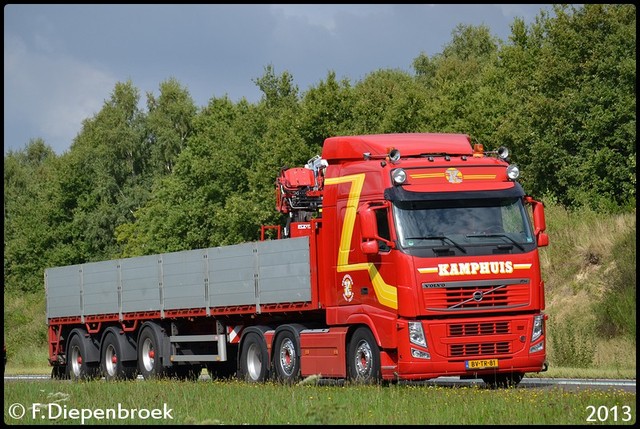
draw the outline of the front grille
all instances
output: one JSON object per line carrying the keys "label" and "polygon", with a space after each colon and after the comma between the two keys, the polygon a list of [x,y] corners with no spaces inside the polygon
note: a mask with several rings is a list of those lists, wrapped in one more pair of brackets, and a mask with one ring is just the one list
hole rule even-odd
{"label": "front grille", "polygon": [[449,348],[449,357],[481,356],[486,355],[507,354],[511,352],[510,342],[499,342],[460,344],[452,344]]}
{"label": "front grille", "polygon": [[440,311],[444,310],[451,311],[459,311],[479,309],[517,307],[528,305],[530,297],[530,289],[528,284],[509,284],[500,286],[493,285],[451,286],[440,288],[425,288],[423,291],[427,310]]}
{"label": "front grille", "polygon": [[508,321],[501,322],[466,323],[454,324],[449,325],[449,337],[473,336],[482,335],[505,334],[510,333],[510,325]]}

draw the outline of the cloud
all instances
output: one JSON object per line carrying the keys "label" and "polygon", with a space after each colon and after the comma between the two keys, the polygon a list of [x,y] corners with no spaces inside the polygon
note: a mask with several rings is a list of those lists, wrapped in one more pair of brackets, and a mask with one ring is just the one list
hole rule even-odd
{"label": "cloud", "polygon": [[513,14],[531,22],[533,15],[549,5],[366,4],[272,4],[144,5],[140,4],[30,5],[5,5],[4,25],[5,63],[5,150],[25,147],[31,139],[40,137],[59,154],[67,149],[81,129],[82,120],[92,117],[110,97],[116,83],[130,80],[140,92],[143,109],[147,92],[158,94],[161,82],[173,77],[188,90],[197,106],[204,107],[212,97],[229,96],[234,102],[243,98],[256,103],[262,95],[255,82],[270,64],[277,75],[287,71],[302,93],[326,78],[329,71],[355,84],[376,70],[391,68],[412,72],[412,61],[421,53],[432,55],[442,51],[457,24],[477,25],[486,23],[497,37],[506,39]]}
{"label": "cloud", "polygon": [[11,124],[14,132],[7,135],[7,127],[5,126],[5,147],[25,147],[31,139],[40,137],[58,153],[62,153],[70,146],[72,138],[80,132],[82,121],[98,112],[115,86],[116,78],[110,73],[92,65],[64,55],[54,54],[48,50],[37,51],[29,48],[23,39],[13,36],[5,38],[4,65],[4,124]]}

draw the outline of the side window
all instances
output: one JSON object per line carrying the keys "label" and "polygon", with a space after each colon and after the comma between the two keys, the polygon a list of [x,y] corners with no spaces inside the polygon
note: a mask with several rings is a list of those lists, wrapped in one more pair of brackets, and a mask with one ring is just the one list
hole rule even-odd
{"label": "side window", "polygon": [[[375,211],[377,227],[379,237],[383,238],[388,241],[391,240],[388,217],[388,209],[377,209]],[[385,251],[389,250],[389,246],[384,242],[378,239],[381,250]]]}
{"label": "side window", "polygon": [[375,211],[376,215],[377,227],[379,236],[385,239],[390,241],[391,238],[390,235],[388,218],[387,209],[379,209]]}

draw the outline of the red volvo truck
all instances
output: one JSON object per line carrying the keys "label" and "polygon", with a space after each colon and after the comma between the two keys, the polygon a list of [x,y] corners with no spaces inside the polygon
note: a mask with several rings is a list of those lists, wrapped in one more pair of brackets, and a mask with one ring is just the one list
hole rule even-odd
{"label": "red volvo truck", "polygon": [[[326,138],[321,154],[302,167],[283,169],[276,180],[276,208],[286,216],[282,226],[263,226],[261,241],[52,268],[45,270],[49,357],[53,377],[79,379],[103,376],[108,380],[142,377],[197,378],[204,367],[212,377],[237,377],[252,383],[274,379],[289,383],[309,375],[368,383],[431,379],[446,375],[481,379],[493,386],[517,385],[525,373],[546,371],[544,283],[540,273],[539,248],[548,245],[543,204],[525,193],[518,181],[519,169],[509,161],[507,148],[487,151],[464,134],[400,133]],[[264,240],[270,229],[276,229],[277,239]]]}

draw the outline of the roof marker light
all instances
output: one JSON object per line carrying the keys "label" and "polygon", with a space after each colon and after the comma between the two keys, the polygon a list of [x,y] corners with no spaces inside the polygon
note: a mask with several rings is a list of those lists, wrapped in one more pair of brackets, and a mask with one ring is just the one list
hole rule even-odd
{"label": "roof marker light", "polygon": [[400,168],[398,168],[393,170],[391,174],[394,185],[399,185],[404,184],[407,178],[407,175],[404,169]]}
{"label": "roof marker light", "polygon": [[519,168],[514,164],[507,166],[507,175],[509,179],[514,180],[518,179],[518,178],[520,174]]}

